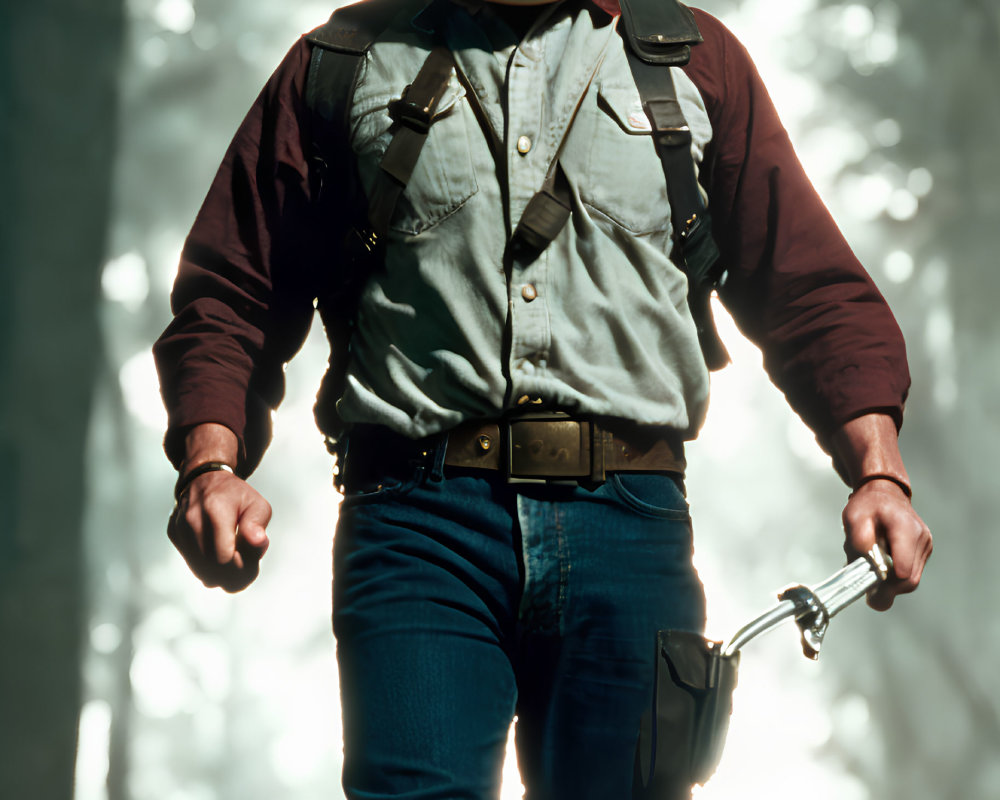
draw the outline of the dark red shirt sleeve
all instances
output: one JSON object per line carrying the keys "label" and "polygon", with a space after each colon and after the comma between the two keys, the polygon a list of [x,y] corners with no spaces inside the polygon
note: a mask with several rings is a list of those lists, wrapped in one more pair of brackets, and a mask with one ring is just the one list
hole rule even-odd
{"label": "dark red shirt sleeve", "polygon": [[236,133],[186,241],[171,298],[174,319],[153,347],[169,424],[164,449],[176,467],[183,457],[184,436],[191,427],[204,422],[222,423],[236,433],[241,445],[240,473],[246,475],[255,468],[270,439],[270,414],[284,394],[283,366],[302,345],[311,323],[315,293],[310,277],[323,253],[334,255],[311,224],[303,91],[310,55],[309,45],[302,38],[290,51],[262,91]]}
{"label": "dark red shirt sleeve", "polygon": [[[704,96],[714,133],[700,175],[709,195],[715,234],[729,278],[720,295],[745,334],[762,348],[768,373],[803,419],[823,438],[843,422],[872,410],[890,413],[899,425],[909,380],[902,337],[887,305],[845,242],[802,170],[751,60],[739,42],[713,17],[696,11],[705,42],[695,48],[686,71]],[[318,276],[339,251],[331,226],[315,218],[317,203],[310,203],[303,91],[311,51],[303,38],[292,48],[256,101],[233,140],[186,243],[172,297],[175,319],[153,347],[170,422],[164,448],[176,466],[183,456],[183,434],[201,422],[218,422],[232,429],[241,442],[240,472],[247,475],[257,464],[270,438],[270,414],[284,394],[283,365],[299,348],[310,326]]]}
{"label": "dark red shirt sleeve", "polygon": [[840,424],[870,411],[889,413],[900,426],[909,379],[904,343],[898,325],[879,291],[854,255],[803,171],[763,84],[746,50],[720,22],[704,12],[694,11],[705,42],[692,48],[692,58],[685,71],[702,93],[714,130],[700,176],[708,193],[714,233],[729,277],[719,295],[744,334],[762,349],[766,371],[796,411],[823,441]]}

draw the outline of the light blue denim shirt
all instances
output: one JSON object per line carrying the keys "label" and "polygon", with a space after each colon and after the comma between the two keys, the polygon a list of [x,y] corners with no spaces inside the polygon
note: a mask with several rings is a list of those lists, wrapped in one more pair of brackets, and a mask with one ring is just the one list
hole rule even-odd
{"label": "light blue denim shirt", "polygon": [[[352,139],[363,181],[370,188],[391,135],[388,105],[418,73],[432,43],[431,29],[443,36],[504,148],[507,164],[498,166],[462,83],[454,76],[406,191],[397,206],[387,240],[385,264],[365,286],[352,343],[346,390],[337,407],[346,423],[381,423],[411,437],[427,436],[473,418],[494,418],[519,405],[529,408],[539,403],[575,413],[623,418],[646,424],[665,425],[693,437],[705,416],[709,381],[688,308],[686,277],[669,258],[671,230],[665,180],[619,36],[601,15],[559,7],[538,21],[519,44],[506,25],[489,12],[438,3],[423,14],[391,26],[368,53],[354,96]],[[560,234],[540,256],[529,262],[504,257],[511,234],[531,196],[539,190],[565,136],[560,160],[571,187],[572,215]],[[694,139],[693,154],[698,164],[712,131],[699,91],[679,69],[673,79]]]}

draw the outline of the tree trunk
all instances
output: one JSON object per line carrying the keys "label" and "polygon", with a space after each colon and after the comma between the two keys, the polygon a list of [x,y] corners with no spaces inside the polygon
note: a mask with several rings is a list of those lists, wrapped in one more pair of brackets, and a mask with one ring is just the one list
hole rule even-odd
{"label": "tree trunk", "polygon": [[82,529],[86,483],[84,457],[94,380],[102,349],[97,318],[99,275],[105,249],[116,120],[117,74],[123,36],[123,12],[119,0],[40,0],[5,4],[0,12],[0,204],[0,268],[3,282],[0,297],[0,573],[0,795],[55,800],[72,797],[80,696],[80,667],[85,611]]}

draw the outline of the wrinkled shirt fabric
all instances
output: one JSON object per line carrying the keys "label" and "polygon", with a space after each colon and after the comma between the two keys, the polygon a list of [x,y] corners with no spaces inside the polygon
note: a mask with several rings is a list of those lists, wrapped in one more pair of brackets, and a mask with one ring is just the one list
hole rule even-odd
{"label": "wrinkled shirt fabric", "polygon": [[[686,276],[670,258],[672,232],[666,182],[612,16],[591,5],[561,4],[537,20],[522,39],[489,10],[437,2],[424,10],[402,2],[399,13],[367,54],[355,91],[350,136],[363,186],[370,190],[391,135],[390,102],[412,81],[439,35],[453,52],[457,68],[387,234],[384,266],[374,271],[362,292],[339,413],[344,422],[380,424],[413,438],[435,434],[468,419],[499,417],[520,403],[667,427],[693,439],[704,419],[710,384],[688,308]],[[900,423],[909,380],[902,337],[889,309],[812,189],[745,49],[717,20],[695,11],[705,42],[693,48],[690,65],[672,71],[728,279],[719,295],[744,333],[763,349],[768,374],[821,439],[850,418],[872,411],[888,412]],[[186,243],[172,298],[174,320],[154,347],[169,418],[166,452],[176,464],[182,456],[183,433],[199,422],[219,422],[241,439],[241,473],[253,471],[270,437],[269,417],[283,395],[283,365],[301,345],[313,315],[315,272],[333,268],[340,244],[331,225],[316,224],[310,212],[309,140],[303,96],[311,46],[302,38],[279,66],[237,132]],[[509,256],[510,235],[557,154],[571,188],[571,219],[555,240],[533,261]],[[465,86],[471,87],[494,135],[504,143],[504,163],[498,165]]]}

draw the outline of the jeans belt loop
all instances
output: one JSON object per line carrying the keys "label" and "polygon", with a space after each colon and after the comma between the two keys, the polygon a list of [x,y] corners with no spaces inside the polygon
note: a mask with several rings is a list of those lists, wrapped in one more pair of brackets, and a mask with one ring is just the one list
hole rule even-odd
{"label": "jeans belt loop", "polygon": [[429,475],[430,481],[439,482],[444,479],[444,467],[447,448],[448,437],[447,432],[438,436],[432,447],[429,450],[429,463],[426,465],[430,467]]}
{"label": "jeans belt loop", "polygon": [[590,422],[590,454],[591,468],[590,481],[596,484],[603,484],[606,480],[606,456],[607,450],[612,444],[612,438],[610,432],[605,430],[595,422]]}

